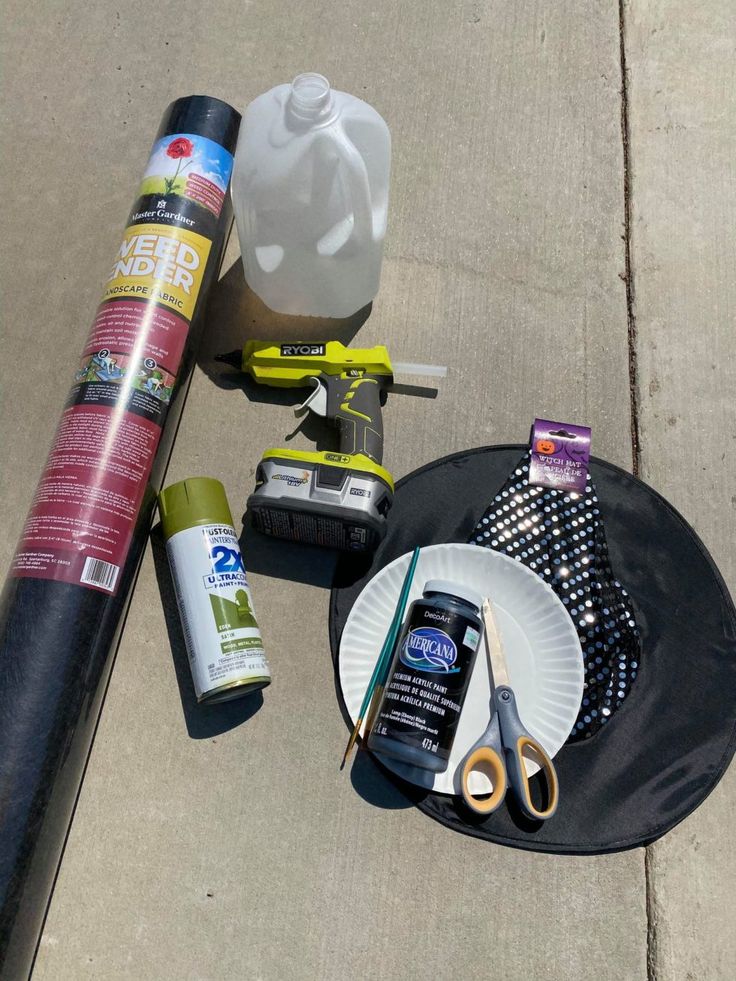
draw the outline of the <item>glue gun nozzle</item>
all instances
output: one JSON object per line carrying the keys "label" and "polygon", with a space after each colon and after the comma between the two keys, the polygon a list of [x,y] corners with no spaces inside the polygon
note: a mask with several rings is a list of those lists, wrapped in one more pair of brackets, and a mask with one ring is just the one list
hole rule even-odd
{"label": "glue gun nozzle", "polygon": [[401,375],[407,375],[442,378],[447,376],[447,367],[445,366],[414,363],[403,363],[395,362],[393,365],[393,372],[394,376]]}
{"label": "glue gun nozzle", "polygon": [[217,355],[215,361],[229,365],[238,369],[241,369],[242,365],[242,351],[238,349],[229,353]]}

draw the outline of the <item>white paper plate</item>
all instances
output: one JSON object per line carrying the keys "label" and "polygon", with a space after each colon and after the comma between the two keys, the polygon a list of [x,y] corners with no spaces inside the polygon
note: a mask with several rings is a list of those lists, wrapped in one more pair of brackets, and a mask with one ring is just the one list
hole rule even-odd
{"label": "white paper plate", "polygon": [[[421,596],[426,580],[443,579],[463,584],[491,599],[506,655],[511,685],[515,691],[519,713],[524,725],[553,758],[567,739],[579,713],[583,689],[583,658],[578,636],[566,609],[549,585],[523,564],[503,554],[471,544],[450,544],[425,547],[420,554],[407,606]],[[391,622],[411,556],[409,552],[382,569],[363,589],[346,622],[340,645],[339,674],[344,700],[352,721],[356,719],[376,661]],[[461,794],[459,764],[488,724],[490,689],[485,648],[481,643],[446,772],[438,774],[380,756],[387,767],[410,782],[439,793]],[[490,782],[484,774],[474,772],[469,790],[476,795],[491,792]],[[539,767],[527,760],[530,775]]]}

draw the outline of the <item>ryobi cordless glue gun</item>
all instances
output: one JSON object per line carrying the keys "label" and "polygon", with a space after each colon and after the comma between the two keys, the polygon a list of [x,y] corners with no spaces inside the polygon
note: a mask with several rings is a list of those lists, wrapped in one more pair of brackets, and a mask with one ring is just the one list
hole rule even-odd
{"label": "ryobi cordless glue gun", "polygon": [[[393,368],[386,348],[350,349],[338,342],[273,344],[251,340],[243,349],[239,367],[261,385],[291,388],[314,386],[308,398],[294,410],[297,417],[310,410],[336,424],[339,434],[338,452],[271,449],[265,452],[256,472],[256,487],[247,504],[256,530],[279,538],[347,550],[366,551],[374,549],[384,536],[386,516],[392,504],[394,485],[390,473],[382,466],[383,434],[381,415],[381,393],[393,382],[395,372],[442,376],[446,369],[420,365],[397,365]],[[233,364],[231,354],[220,359]]]}

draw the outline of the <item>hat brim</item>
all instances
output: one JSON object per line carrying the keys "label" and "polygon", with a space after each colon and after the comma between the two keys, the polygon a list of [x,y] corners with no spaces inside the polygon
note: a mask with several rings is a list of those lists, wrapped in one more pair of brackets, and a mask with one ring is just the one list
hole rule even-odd
{"label": "hat brim", "polygon": [[[606,726],[588,740],[564,746],[555,759],[560,785],[560,804],[553,820],[533,825],[510,805],[483,819],[476,816],[457,798],[419,791],[383,768],[385,775],[428,815],[455,830],[502,844],[539,851],[578,854],[613,852],[650,843],[679,823],[705,799],[723,775],[736,749],[736,611],[717,567],[694,531],[667,501],[641,481],[612,464],[593,458],[589,466],[599,499],[614,573],[630,594],[643,641],[638,677],[625,701]],[[481,515],[527,447],[520,445],[481,448],[449,456],[413,472],[398,483],[386,536],[369,566],[357,571],[355,557],[346,556],[338,563],[330,606],[330,643],[336,665],[342,628],[359,593],[376,571],[416,546],[467,540]]]}

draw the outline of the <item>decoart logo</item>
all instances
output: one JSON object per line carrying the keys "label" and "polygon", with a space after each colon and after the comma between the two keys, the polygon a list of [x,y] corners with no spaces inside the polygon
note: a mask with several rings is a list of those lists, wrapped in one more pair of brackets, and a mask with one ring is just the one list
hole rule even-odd
{"label": "decoart logo", "polygon": [[457,658],[457,649],[455,643],[445,632],[434,627],[420,627],[411,630],[403,643],[400,654],[400,660],[406,665],[415,669],[430,672],[437,672],[456,673],[460,669],[453,666]]}

